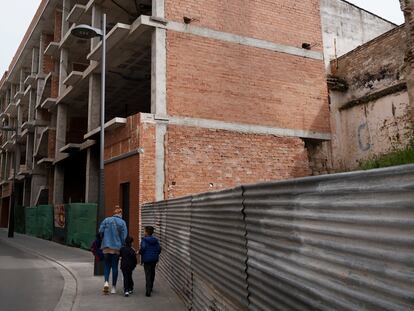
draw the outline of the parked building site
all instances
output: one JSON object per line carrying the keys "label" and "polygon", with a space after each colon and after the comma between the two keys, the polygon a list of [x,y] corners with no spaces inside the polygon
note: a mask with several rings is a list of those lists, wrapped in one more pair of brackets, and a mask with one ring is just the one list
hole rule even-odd
{"label": "parked building site", "polygon": [[[239,210],[240,226],[253,229],[260,220],[248,222],[249,208],[255,196],[260,199],[260,189],[245,185],[354,171],[359,169],[381,167],[382,159],[390,165],[406,164],[413,152],[413,110],[414,100],[413,63],[414,33],[409,26],[395,24],[343,0],[267,1],[119,0],[43,0],[40,5],[7,71],[0,81],[0,119],[5,130],[1,131],[0,172],[1,204],[0,225],[8,227],[12,191],[15,196],[15,205],[27,213],[32,213],[37,206],[55,211],[54,228],[46,238],[64,240],[64,232],[56,229],[56,211],[63,207],[63,229],[71,217],[88,218],[95,227],[99,185],[99,133],[104,130],[105,211],[108,216],[116,204],[121,206],[131,235],[138,237],[143,224],[154,222],[162,229],[160,218],[168,206],[179,207],[171,222],[177,231],[184,220],[198,215],[185,214],[185,208],[194,207],[194,212],[209,201]],[[254,240],[227,241],[240,245],[239,254],[220,254],[242,260],[232,276],[242,275],[240,288],[228,288],[222,297],[208,287],[218,281],[213,278],[204,284],[202,258],[193,258],[201,271],[199,279],[183,272],[192,270],[182,257],[177,276],[166,273],[191,310],[198,310],[214,298],[217,310],[243,310],[249,305],[255,305],[256,310],[270,310],[275,302],[247,290],[267,290],[259,282],[244,284],[247,269],[260,270],[262,256],[251,269],[243,266],[250,247],[257,252]],[[89,40],[77,38],[70,32],[80,23],[102,28],[102,13],[106,13],[106,52],[105,128],[100,127],[100,113],[102,44],[100,38]],[[299,303],[291,297],[292,292],[278,295],[278,310],[328,310],[307,295],[315,294],[303,285]],[[401,296],[389,298],[390,310],[409,310],[408,294],[400,292]],[[401,1],[407,22],[413,20],[413,1]],[[382,298],[365,309],[358,309],[359,301],[348,310],[375,310]],[[338,310],[346,310],[339,297],[331,296]],[[285,258],[275,258],[275,271],[281,271]],[[332,254],[325,253],[324,261],[341,247],[332,240]],[[65,211],[65,205],[76,207],[76,217]],[[321,293],[334,285],[328,282],[319,284]],[[196,199],[199,193],[213,192],[216,196]],[[354,189],[351,176],[344,181],[345,188]],[[314,256],[316,245],[309,242],[309,257]],[[266,197],[275,202],[281,198],[272,192]],[[165,258],[164,272],[175,263]],[[316,183],[330,191],[328,183],[316,179]],[[291,184],[274,184],[281,192]],[[176,232],[162,231],[164,239],[170,233],[173,241]],[[342,272],[330,270],[325,273],[338,277]],[[268,288],[285,291],[273,282]],[[215,237],[207,234],[195,244]],[[376,174],[366,177],[369,182],[375,183]],[[341,178],[332,177],[332,184],[339,185]],[[229,233],[245,238],[248,232]],[[296,279],[289,284],[296,290],[299,286]],[[292,245],[282,250],[287,254],[296,246]],[[280,272],[276,279],[284,280],[287,276]],[[403,280],[405,290],[414,285]],[[292,185],[307,188],[305,181]],[[215,219],[218,208],[206,219]],[[269,233],[266,239],[279,239]],[[326,234],[335,230],[327,225]],[[234,188],[233,192],[214,192]],[[270,220],[273,213],[262,215]],[[373,261],[376,253],[370,248]]]}

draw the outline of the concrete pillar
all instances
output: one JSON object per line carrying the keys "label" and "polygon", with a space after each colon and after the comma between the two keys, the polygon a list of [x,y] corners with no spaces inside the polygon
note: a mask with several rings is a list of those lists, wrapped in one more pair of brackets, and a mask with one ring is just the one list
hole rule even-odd
{"label": "concrete pillar", "polygon": [[407,39],[406,40],[407,44],[406,57],[406,63],[407,71],[406,80],[409,99],[410,104],[408,111],[411,118],[412,122],[414,122],[414,29],[412,25],[414,24],[414,0],[400,0],[401,8],[404,14],[405,20],[405,27],[407,35]]}
{"label": "concrete pillar", "polygon": [[23,197],[22,204],[25,208],[26,207],[30,206],[31,184],[31,180],[27,179],[24,180],[23,191]]}
{"label": "concrete pillar", "polygon": [[26,70],[23,68],[20,69],[19,86],[19,90],[20,92],[24,92],[24,88],[25,72]]}
{"label": "concrete pillar", "polygon": [[[155,28],[152,35],[151,58],[151,113],[158,115],[167,115],[166,88],[166,29]],[[165,135],[167,131],[167,124],[157,123],[156,128],[156,187],[155,191],[156,195],[156,200],[164,200],[165,169]],[[153,15],[162,18],[165,16],[164,0],[152,0]]]}
{"label": "concrete pillar", "polygon": [[[55,156],[56,160],[62,156],[59,150],[66,145],[67,121],[68,108],[64,103],[57,106],[56,125],[56,135]],[[62,164],[56,164],[54,168],[53,204],[60,204],[64,203],[64,168]],[[61,96],[66,89],[66,86],[62,83],[67,77],[69,72],[68,49],[62,49],[60,53],[59,74],[59,96]],[[69,28],[69,24],[66,19],[70,10],[70,0],[63,0],[62,21],[62,37],[66,34]]]}
{"label": "concrete pillar", "polygon": [[42,186],[46,186],[47,184],[47,177],[44,175],[37,172],[36,172],[32,175],[31,184],[30,202],[30,206],[35,206],[36,204],[37,197]]}
{"label": "concrete pillar", "polygon": [[26,157],[25,161],[26,165],[29,170],[33,169],[33,161],[34,143],[34,135],[33,133],[29,133],[27,137],[26,146]]}
{"label": "concrete pillar", "polygon": [[36,47],[32,49],[32,56],[31,69],[31,73],[32,75],[36,75],[38,73],[39,65],[39,48]]}
{"label": "concrete pillar", "polygon": [[[86,168],[85,203],[98,203],[99,172],[99,150],[96,148],[91,148],[87,149]],[[88,122],[87,129],[90,131],[100,126],[100,102],[101,98],[100,94],[101,88],[101,78],[100,74],[92,74],[89,79],[88,111]],[[91,26],[101,28],[102,20],[102,10],[100,6],[94,5],[92,8],[92,15]],[[91,50],[99,43],[100,39],[98,38],[91,39]]]}

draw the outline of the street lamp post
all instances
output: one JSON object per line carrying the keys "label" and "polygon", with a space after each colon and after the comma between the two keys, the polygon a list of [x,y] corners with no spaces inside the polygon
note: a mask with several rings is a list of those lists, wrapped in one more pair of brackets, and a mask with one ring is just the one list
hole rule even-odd
{"label": "street lamp post", "polygon": [[[73,28],[70,34],[83,39],[91,39],[97,37],[101,37],[102,47],[101,72],[101,95],[100,118],[100,138],[99,161],[99,175],[98,198],[97,223],[97,228],[105,217],[105,210],[104,206],[105,202],[104,191],[104,144],[105,106],[105,93],[106,79],[105,81],[106,65],[106,14],[102,14],[102,29],[95,28],[88,25],[79,25]],[[102,274],[102,267],[98,267],[95,260],[94,274],[97,275]]]}
{"label": "street lamp post", "polygon": [[[14,154],[13,169],[13,176],[11,193],[10,198],[9,210],[8,231],[8,235],[9,239],[14,237],[14,232],[15,210],[15,204],[16,200],[15,195],[15,183],[16,179],[17,161],[17,156],[16,152],[17,148],[17,128],[18,127],[14,128],[10,126],[2,126],[4,127],[0,127],[0,130],[8,132],[14,132],[15,134]],[[10,123],[10,118],[9,121]]]}

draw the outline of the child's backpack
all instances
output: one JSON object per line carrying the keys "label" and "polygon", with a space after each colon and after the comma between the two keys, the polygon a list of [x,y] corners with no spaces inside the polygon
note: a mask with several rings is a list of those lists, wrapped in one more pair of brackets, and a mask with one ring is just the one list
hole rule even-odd
{"label": "child's backpack", "polygon": [[95,258],[97,261],[101,261],[104,259],[104,255],[102,250],[101,247],[101,241],[97,239],[92,243],[92,244],[90,248],[91,251],[95,257]]}

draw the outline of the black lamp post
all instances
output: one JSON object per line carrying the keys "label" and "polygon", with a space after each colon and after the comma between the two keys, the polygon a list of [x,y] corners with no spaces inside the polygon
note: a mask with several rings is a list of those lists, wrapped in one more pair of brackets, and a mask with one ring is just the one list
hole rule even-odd
{"label": "black lamp post", "polygon": [[[101,37],[102,41],[101,78],[101,91],[100,124],[100,141],[99,164],[99,177],[98,196],[97,227],[105,217],[105,210],[104,203],[105,205],[104,188],[104,136],[105,114],[105,88],[106,82],[105,78],[106,68],[106,39],[105,35],[106,29],[106,14],[102,14],[102,29],[95,28],[88,25],[80,25],[76,26],[71,30],[71,34],[82,39],[91,39],[97,37]],[[102,270],[102,267],[97,267],[97,263],[95,260],[95,266],[94,271],[95,275],[102,274],[99,270]]]}

